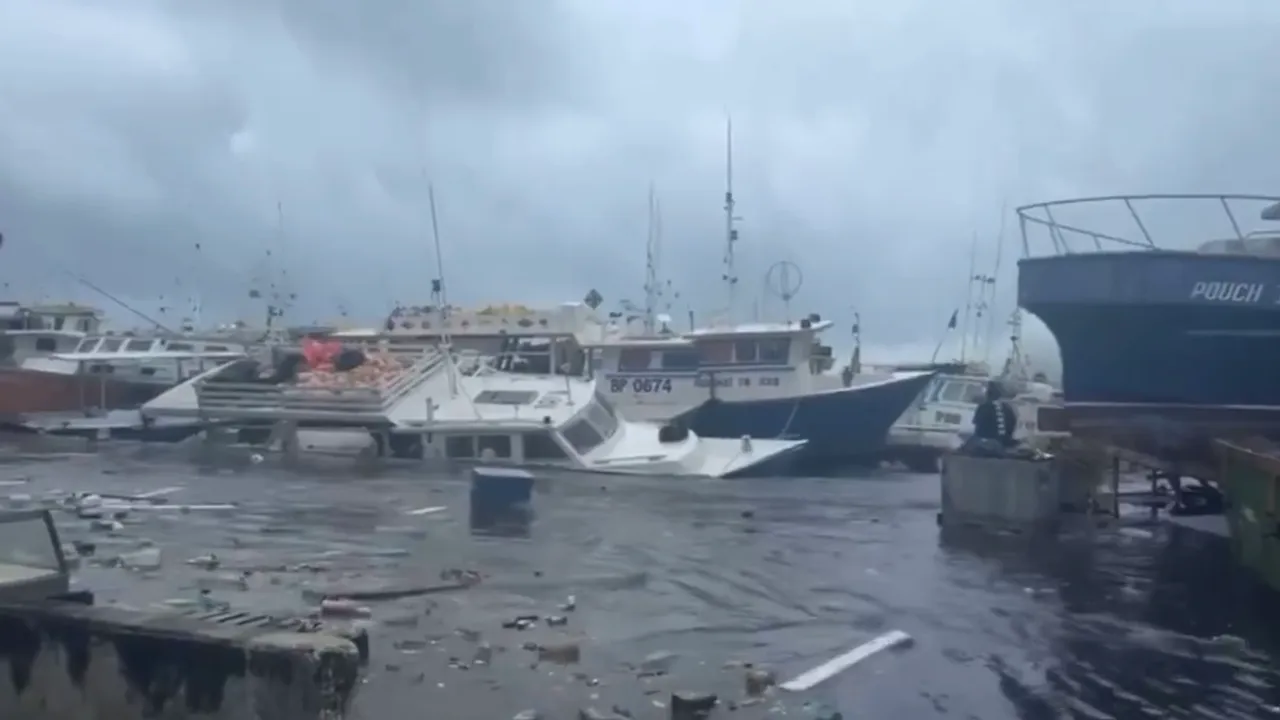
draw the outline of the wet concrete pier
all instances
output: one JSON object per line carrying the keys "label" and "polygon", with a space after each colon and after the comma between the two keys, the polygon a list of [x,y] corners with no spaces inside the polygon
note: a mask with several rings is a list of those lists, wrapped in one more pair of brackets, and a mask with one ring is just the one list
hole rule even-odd
{"label": "wet concrete pier", "polygon": [[128,720],[135,718],[258,720],[302,720],[343,717],[358,685],[359,655],[352,641],[327,634],[282,632],[271,627],[208,623],[189,617],[69,603],[49,602],[38,604],[0,606],[0,717],[10,720]]}

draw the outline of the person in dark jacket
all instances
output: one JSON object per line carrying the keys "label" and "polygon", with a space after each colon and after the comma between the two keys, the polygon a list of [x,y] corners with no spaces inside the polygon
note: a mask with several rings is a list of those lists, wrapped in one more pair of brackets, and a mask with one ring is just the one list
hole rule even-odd
{"label": "person in dark jacket", "polygon": [[1012,406],[1002,399],[1003,390],[999,382],[993,381],[988,384],[985,400],[977,406],[973,417],[974,439],[998,443],[1006,448],[1016,445],[1014,434],[1017,427],[1017,415]]}

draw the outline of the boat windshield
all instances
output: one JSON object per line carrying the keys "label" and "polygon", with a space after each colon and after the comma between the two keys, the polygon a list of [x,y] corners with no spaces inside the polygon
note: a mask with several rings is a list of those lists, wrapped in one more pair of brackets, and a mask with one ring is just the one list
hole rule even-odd
{"label": "boat windshield", "polygon": [[581,415],[577,419],[562,430],[562,434],[578,454],[584,455],[592,451],[616,433],[620,424],[616,413],[607,400],[597,394]]}

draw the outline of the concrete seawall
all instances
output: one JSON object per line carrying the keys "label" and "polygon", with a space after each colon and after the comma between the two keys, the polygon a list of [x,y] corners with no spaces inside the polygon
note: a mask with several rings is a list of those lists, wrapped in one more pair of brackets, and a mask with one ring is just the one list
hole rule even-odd
{"label": "concrete seawall", "polygon": [[344,717],[358,685],[359,655],[353,642],[327,634],[283,632],[279,629],[204,622],[193,618],[47,601],[39,605],[0,605],[0,718],[7,720],[110,720],[155,719],[282,720],[339,719]]}

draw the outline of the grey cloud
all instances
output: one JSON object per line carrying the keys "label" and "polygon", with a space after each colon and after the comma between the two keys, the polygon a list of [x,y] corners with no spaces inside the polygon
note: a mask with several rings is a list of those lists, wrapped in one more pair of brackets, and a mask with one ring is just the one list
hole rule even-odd
{"label": "grey cloud", "polygon": [[[451,294],[458,302],[569,300],[596,286],[611,300],[640,295],[646,188],[656,181],[664,204],[665,269],[690,304],[702,311],[725,303],[720,274],[725,115],[735,122],[743,311],[756,304],[765,270],[777,259],[795,260],[807,274],[796,308],[832,315],[843,328],[859,308],[867,341],[892,352],[930,353],[951,310],[963,302],[971,239],[978,235],[981,267],[991,268],[1001,221],[1008,224],[998,308],[1001,319],[1012,307],[1014,261],[1020,249],[1011,207],[1054,197],[1142,191],[1257,191],[1280,184],[1273,94],[1280,6],[1255,0],[1208,3],[977,0],[967,3],[734,0],[623,2],[619,0],[471,0],[172,3],[150,0],[109,7],[85,0],[16,0],[0,7],[0,218],[8,240],[0,260],[15,291],[38,293],[51,271],[9,272],[41,263],[90,275],[101,284],[141,298],[175,294],[175,273],[200,286],[208,300],[240,313],[249,279],[287,264],[306,319],[334,314],[339,304],[373,317],[394,300],[422,301],[434,271],[425,188],[435,183]],[[284,208],[284,240],[277,240],[277,203]],[[1178,216],[1170,227],[1201,227]]]}

